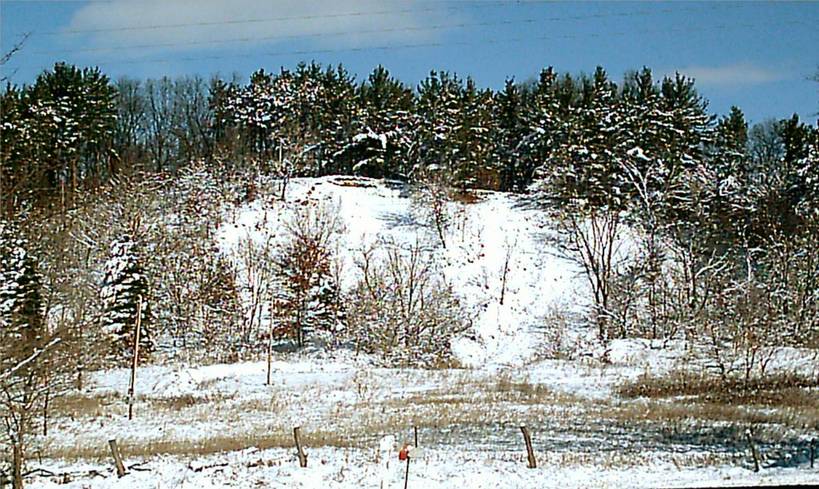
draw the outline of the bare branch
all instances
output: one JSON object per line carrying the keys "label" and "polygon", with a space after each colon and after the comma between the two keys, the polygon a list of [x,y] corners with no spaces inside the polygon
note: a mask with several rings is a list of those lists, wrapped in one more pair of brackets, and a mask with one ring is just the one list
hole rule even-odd
{"label": "bare branch", "polygon": [[41,349],[33,351],[35,352],[26,359],[22,361],[15,366],[5,372],[0,373],[0,380],[3,380],[9,377],[22,368],[33,361],[47,350],[61,341],[59,337],[55,338]]}

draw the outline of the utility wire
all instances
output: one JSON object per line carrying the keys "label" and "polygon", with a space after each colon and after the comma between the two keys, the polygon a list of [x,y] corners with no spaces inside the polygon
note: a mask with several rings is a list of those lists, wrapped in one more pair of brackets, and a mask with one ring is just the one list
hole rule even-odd
{"label": "utility wire", "polygon": [[[633,17],[681,12],[702,12],[700,8],[678,9],[667,8],[658,10],[644,10],[628,12],[598,13],[592,14],[565,16],[554,16],[538,18],[514,19],[495,21],[467,22],[421,26],[392,27],[375,29],[361,29],[353,31],[347,31],[266,36],[248,36],[224,39],[137,44],[75,49],[67,48],[58,50],[40,51],[31,52],[34,55],[56,55],[82,53],[129,51],[143,49],[180,47],[248,43],[263,41],[276,41],[298,39],[320,38],[367,34],[430,31],[459,28],[484,27],[523,24],[533,24],[541,22],[580,21],[593,19]],[[526,2],[540,2],[544,0],[520,0]]]}
{"label": "utility wire", "polygon": [[[111,32],[153,30],[186,28],[191,27],[206,27],[230,25],[255,24],[292,21],[297,20],[315,20],[351,17],[361,17],[463,10],[467,7],[471,9],[481,9],[489,7],[516,7],[552,3],[552,0],[431,0],[424,3],[437,5],[433,7],[374,11],[361,11],[327,14],[316,14],[276,17],[257,19],[241,19],[168,24],[140,25],[128,25],[113,27],[86,29],[73,29],[43,32],[37,33],[38,36],[48,36],[89,34]],[[591,18],[634,16],[635,12],[627,13],[604,13],[563,17],[554,17],[542,19],[548,21],[571,20],[579,20]],[[688,11],[702,11],[698,8],[678,9],[668,9],[659,10],[646,10],[635,14],[639,15]],[[741,6],[736,4],[713,4],[708,7],[714,9],[735,8]],[[449,6],[441,6],[442,3],[452,4]]]}
{"label": "utility wire", "polygon": [[520,2],[511,2],[499,0],[492,0],[485,2],[477,3],[463,2],[450,6],[441,6],[411,9],[362,11],[328,14],[317,14],[277,17],[258,19],[248,19],[209,21],[170,24],[136,25],[88,29],[72,29],[37,33],[41,36],[49,36],[131,31],[171,29],[191,27],[201,27],[282,22],[297,20],[315,20],[337,18],[378,16],[398,14],[419,13],[461,10],[466,6],[470,8],[483,8],[497,6],[515,6],[525,4]]}
{"label": "utility wire", "polygon": [[98,63],[106,66],[110,65],[144,63],[174,63],[243,58],[262,58],[324,54],[347,52],[380,51],[434,47],[489,45],[524,42],[598,38],[604,39],[638,34],[659,34],[676,33],[685,34],[693,32],[708,32],[738,29],[751,29],[773,25],[790,26],[803,25],[812,26],[816,24],[808,20],[791,20],[775,23],[758,24],[748,23],[724,23],[708,26],[672,28],[645,29],[639,30],[630,29],[625,31],[575,34],[532,36],[522,36],[506,38],[486,38],[478,40],[459,41],[455,40],[373,46],[362,46],[343,48],[292,50],[269,52],[239,53],[185,57],[165,58],[139,58],[119,59]]}
{"label": "utility wire", "polygon": [[235,43],[246,43],[262,41],[272,41],[296,39],[347,36],[354,34],[367,34],[430,31],[454,28],[486,27],[521,24],[532,24],[540,22],[577,21],[610,17],[627,17],[669,13],[679,11],[672,9],[650,10],[604,14],[592,14],[561,17],[556,16],[543,18],[510,19],[494,21],[467,22],[421,26],[394,27],[374,29],[364,29],[353,31],[340,31],[334,32],[265,36],[248,36],[244,37],[198,41],[170,42],[111,46],[105,47],[73,49],[67,48],[59,50],[37,51],[30,54],[41,55],[55,55],[67,53],[102,52],[114,52],[118,51],[143,49]]}

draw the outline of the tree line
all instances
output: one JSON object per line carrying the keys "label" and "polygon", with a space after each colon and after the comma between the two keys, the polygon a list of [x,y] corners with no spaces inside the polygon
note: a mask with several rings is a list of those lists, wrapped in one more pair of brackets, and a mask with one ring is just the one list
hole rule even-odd
{"label": "tree line", "polygon": [[[612,141],[615,136],[649,151],[648,144],[664,144],[665,161],[689,157],[713,169],[731,159],[739,172],[742,165],[760,175],[785,160],[792,175],[800,172],[791,163],[804,157],[815,138],[815,129],[796,118],[762,123],[749,130],[739,108],[716,122],[691,80],[679,75],[656,80],[649,69],[627,74],[618,86],[600,67],[591,75],[573,76],[545,68],[537,79],[519,83],[509,79],[501,90],[479,89],[473,79],[446,72],[432,72],[413,89],[395,78],[381,65],[360,83],[342,66],[326,67],[313,63],[273,72],[256,71],[245,85],[234,79],[190,77],[141,80],[126,78],[113,81],[98,70],[59,63],[26,86],[7,85],[2,94],[2,163],[0,177],[3,205],[7,215],[33,202],[64,200],[74,189],[98,186],[119,172],[136,168],[159,172],[175,172],[195,160],[230,162],[233,167],[252,165],[293,175],[355,174],[413,181],[436,175],[456,187],[526,192],[541,175],[574,155],[558,154],[557,146],[570,146],[576,140],[600,146],[629,143]],[[596,177],[582,184],[609,185],[597,161],[583,170]],[[594,121],[594,113],[622,114],[617,133],[605,132],[614,122]]]}

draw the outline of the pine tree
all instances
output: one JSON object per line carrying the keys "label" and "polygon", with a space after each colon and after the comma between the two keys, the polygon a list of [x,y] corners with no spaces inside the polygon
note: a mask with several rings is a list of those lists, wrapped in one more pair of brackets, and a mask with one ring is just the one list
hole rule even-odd
{"label": "pine tree", "polygon": [[7,215],[12,215],[19,199],[33,183],[24,177],[29,171],[32,136],[25,114],[26,108],[26,102],[23,91],[9,85],[0,96],[0,216]]}
{"label": "pine tree", "polygon": [[556,131],[555,144],[541,170],[541,176],[546,177],[557,196],[557,201],[568,202],[590,208],[622,209],[625,204],[623,190],[625,185],[620,170],[621,153],[617,150],[623,138],[621,121],[622,111],[616,95],[616,86],[610,82],[603,68],[598,68],[592,80],[584,81],[585,91],[581,105],[569,108],[565,117]]}
{"label": "pine tree", "polygon": [[495,166],[491,157],[492,149],[492,134],[494,130],[492,115],[492,96],[489,90],[478,90],[475,81],[468,77],[460,95],[459,109],[455,114],[457,122],[454,135],[454,148],[450,161],[450,171],[456,183],[463,189],[470,188],[483,188],[498,189],[499,171]]}
{"label": "pine tree", "polygon": [[462,82],[458,77],[447,72],[433,72],[418,86],[417,115],[417,131],[418,159],[412,174],[422,177],[434,173],[440,174],[438,179],[453,179],[457,160],[458,144],[456,133],[460,124],[462,106],[461,102]]}
{"label": "pine tree", "polygon": [[49,365],[49,351],[43,351],[54,344],[47,335],[43,314],[40,290],[40,279],[28,249],[28,243],[22,236],[18,228],[9,223],[0,220],[0,411],[3,417],[4,436],[0,437],[11,452],[13,485],[22,488],[22,473],[27,443],[27,434],[31,427],[33,413],[38,407],[43,394],[48,389]]}
{"label": "pine tree", "polygon": [[711,194],[708,199],[711,228],[717,231],[719,243],[723,248],[732,248],[739,244],[749,247],[750,215],[753,208],[752,196],[749,191],[750,175],[748,148],[748,125],[741,110],[733,106],[728,115],[718,121],[715,132],[713,153],[707,166],[709,177],[704,187]]}
{"label": "pine tree", "polygon": [[10,347],[16,344],[29,349],[27,345],[35,343],[42,337],[44,325],[42,314],[42,300],[40,292],[40,280],[35,268],[34,261],[28,250],[29,246],[17,228],[11,224],[0,220],[0,328],[4,337],[3,344]]}
{"label": "pine tree", "polygon": [[355,132],[358,119],[362,116],[359,102],[356,96],[356,87],[354,83],[354,78],[340,63],[336,68],[330,67],[323,71],[314,71],[319,92],[316,98],[315,116],[313,120],[313,125],[310,129],[310,142],[316,149],[315,165],[310,170],[309,174],[322,175],[337,173],[351,173],[351,169],[339,165],[336,156],[346,145]]}
{"label": "pine tree", "polygon": [[410,152],[412,148],[414,124],[413,109],[414,100],[411,90],[390,75],[384,67],[378,66],[358,88],[357,97],[360,112],[355,123],[355,133],[347,145],[336,155],[351,172],[372,177],[407,178],[411,171],[410,160]]}
{"label": "pine tree", "polygon": [[800,122],[799,117],[795,115],[791,118],[775,122],[771,121],[757,125],[750,131],[751,143],[751,157],[753,165],[750,177],[753,209],[751,220],[751,238],[760,245],[771,235],[788,235],[798,232],[803,224],[803,218],[797,210],[812,199],[811,189],[815,187],[816,164],[814,134],[815,130]]}
{"label": "pine tree", "polygon": [[494,133],[493,158],[500,172],[499,190],[510,191],[518,188],[521,163],[523,153],[521,144],[528,133],[524,116],[523,97],[517,85],[511,79],[507,79],[503,91],[498,93],[495,97],[494,112],[493,117],[497,126]]}
{"label": "pine tree", "polygon": [[562,102],[559,93],[562,87],[569,86],[566,90],[571,91],[571,78],[567,75],[562,86],[558,84],[555,72],[550,67],[541,71],[538,81],[530,93],[525,94],[525,108],[523,115],[526,133],[519,144],[521,156],[516,173],[513,178],[515,188],[519,191],[525,191],[533,182],[537,174],[546,175],[554,168],[551,167],[553,152],[566,138],[568,124],[572,100],[566,96]]}
{"label": "pine tree", "polygon": [[149,296],[148,283],[134,242],[130,236],[125,235],[112,243],[110,256],[105,265],[105,276],[101,292],[103,307],[102,330],[110,336],[112,344],[112,357],[115,362],[126,362],[131,359],[139,300],[142,300],[140,311],[140,358],[146,358],[155,348],[152,326],[153,321],[149,304]]}
{"label": "pine tree", "polygon": [[81,69],[65,63],[56,63],[52,71],[42,72],[30,89],[32,115],[44,137],[44,143],[39,148],[39,163],[43,165],[44,184],[50,189],[58,189],[62,183],[75,190],[86,177],[98,177],[107,173],[108,156],[112,156],[111,145],[117,117],[115,88],[111,85],[109,79],[97,69]]}

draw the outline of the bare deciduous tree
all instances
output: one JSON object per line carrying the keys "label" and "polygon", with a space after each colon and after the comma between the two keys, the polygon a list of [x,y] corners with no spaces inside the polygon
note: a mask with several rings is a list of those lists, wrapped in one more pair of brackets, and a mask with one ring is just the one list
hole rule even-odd
{"label": "bare deciduous tree", "polygon": [[340,271],[333,266],[339,266],[333,255],[336,236],[344,228],[337,205],[308,200],[298,206],[285,226],[286,239],[280,248],[276,260],[276,271],[281,288],[277,293],[279,319],[280,325],[276,334],[295,338],[299,347],[304,345],[306,334],[317,329],[336,329],[342,310],[338,280]]}
{"label": "bare deciduous tree", "polygon": [[394,243],[387,243],[383,249],[375,246],[364,249],[356,262],[362,277],[351,294],[348,318],[350,334],[358,349],[377,354],[388,364],[433,366],[449,360],[451,340],[468,329],[471,323],[469,315],[436,265],[431,254],[417,242],[405,249]]}
{"label": "bare deciduous tree", "polygon": [[622,244],[621,234],[623,226],[619,212],[615,210],[591,208],[584,212],[568,208],[558,212],[556,222],[559,235],[554,241],[559,255],[579,265],[591,289],[594,301],[593,308],[593,317],[597,327],[599,339],[606,340],[609,336],[609,325],[611,312],[610,303],[613,281],[621,257],[619,251]]}
{"label": "bare deciduous tree", "polygon": [[[32,34],[28,32],[23,34],[19,40],[6,52],[0,55],[0,67],[4,66],[9,61],[22,49],[24,45],[27,40]],[[0,76],[0,83],[4,83],[8,81],[14,74],[13,72],[11,75],[4,75]]]}
{"label": "bare deciduous tree", "polygon": [[447,248],[448,232],[453,220],[452,211],[450,207],[452,203],[452,189],[447,179],[438,172],[432,172],[425,176],[413,193],[413,210],[421,222],[433,229],[443,248]]}

